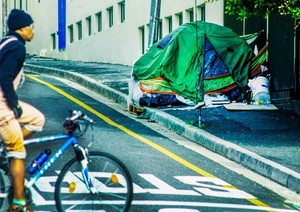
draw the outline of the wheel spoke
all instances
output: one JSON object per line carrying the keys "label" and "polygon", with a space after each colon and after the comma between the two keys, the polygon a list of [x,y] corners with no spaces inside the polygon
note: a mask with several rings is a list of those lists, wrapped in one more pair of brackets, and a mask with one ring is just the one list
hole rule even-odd
{"label": "wheel spoke", "polygon": [[74,159],[67,163],[65,167],[62,170],[58,177],[55,190],[55,199],[58,211],[64,211],[68,210],[75,211],[79,210],[82,211],[88,210],[89,211],[126,211],[129,209],[132,199],[133,191],[132,180],[130,174],[125,166],[118,159],[111,155],[100,152],[91,152],[90,155],[91,160],[88,165],[89,173],[92,180],[92,183],[97,192],[94,193],[87,189],[83,178],[82,177],[80,164]]}

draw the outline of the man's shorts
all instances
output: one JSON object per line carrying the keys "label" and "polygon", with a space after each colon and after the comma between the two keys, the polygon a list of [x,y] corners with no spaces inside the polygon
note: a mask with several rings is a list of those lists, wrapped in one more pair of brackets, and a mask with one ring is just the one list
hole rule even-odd
{"label": "man's shorts", "polygon": [[15,117],[13,111],[8,115],[4,117],[0,117],[0,135],[5,144],[7,152],[7,156],[22,159],[26,159],[26,152],[25,148],[23,144],[23,136],[22,127],[29,131],[41,131],[45,122],[44,115],[38,110],[32,106],[19,100],[19,103],[23,112],[21,117],[17,119]]}

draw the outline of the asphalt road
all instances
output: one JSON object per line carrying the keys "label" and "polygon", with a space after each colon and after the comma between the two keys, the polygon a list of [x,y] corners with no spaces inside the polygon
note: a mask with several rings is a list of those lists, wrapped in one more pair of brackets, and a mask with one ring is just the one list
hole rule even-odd
{"label": "asphalt road", "polygon": [[[35,76],[63,90],[84,104],[80,105],[72,100],[48,87],[28,78],[24,86],[19,93],[20,99],[28,102],[40,109],[45,115],[47,120],[44,131],[34,136],[47,135],[64,131],[62,124],[70,109],[81,109],[94,119],[96,123],[93,133],[89,132],[82,140],[83,144],[88,145],[92,140],[93,144],[92,149],[108,152],[116,156],[124,162],[129,169],[133,177],[134,187],[134,199],[132,204],[131,211],[159,211],[163,212],[176,211],[221,211],[290,211],[284,205],[285,198],[261,185],[267,182],[272,185],[272,182],[266,181],[253,173],[213,153],[209,152],[165,129],[156,123],[152,123],[145,120],[138,120],[126,112],[118,105],[87,90],[77,91],[77,86],[71,83],[65,84],[53,78],[40,75]],[[35,211],[54,211],[53,189],[57,173],[63,164],[73,157],[71,151],[61,158],[59,163],[55,164],[47,174],[40,179],[32,189]],[[28,146],[28,163],[44,150],[45,145]],[[102,114],[101,116],[91,113],[84,105],[87,105]],[[60,142],[49,143],[46,147],[56,148]]]}

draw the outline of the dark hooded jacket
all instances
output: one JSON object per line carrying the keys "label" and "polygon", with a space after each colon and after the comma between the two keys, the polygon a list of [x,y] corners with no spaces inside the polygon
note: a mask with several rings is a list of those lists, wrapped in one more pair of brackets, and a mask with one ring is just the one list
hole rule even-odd
{"label": "dark hooded jacket", "polygon": [[18,33],[14,32],[9,32],[6,37],[5,37],[0,41],[0,45],[12,36],[18,39],[14,40],[6,44],[0,51],[0,87],[4,97],[6,100],[8,106],[12,109],[18,106],[18,99],[13,83],[14,80],[22,69],[25,60],[26,52],[25,45],[25,41]]}

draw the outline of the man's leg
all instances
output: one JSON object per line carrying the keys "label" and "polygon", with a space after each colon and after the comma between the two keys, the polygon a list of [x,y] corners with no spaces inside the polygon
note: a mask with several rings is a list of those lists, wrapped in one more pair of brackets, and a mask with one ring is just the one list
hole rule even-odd
{"label": "man's leg", "polygon": [[43,114],[38,110],[34,107],[29,104],[25,103],[26,102],[19,101],[19,103],[23,111],[22,115],[18,120],[22,127],[22,130],[24,138],[25,139],[31,136],[33,132],[41,131],[43,127],[45,122],[45,118]]}
{"label": "man's leg", "polygon": [[24,193],[24,188],[25,170],[25,166],[24,161],[23,159],[11,158],[10,161],[11,162],[10,166],[10,170],[12,175],[14,192],[14,199],[16,199],[24,202],[25,204]]}
{"label": "man's leg", "polygon": [[[14,195],[13,193],[14,202],[25,205],[24,192],[24,185],[25,169],[24,160],[26,156],[26,152],[23,143],[23,134],[19,122],[14,118],[2,123],[0,127],[0,133],[3,140],[5,144],[7,151],[7,155],[10,159],[11,165],[10,163],[10,168],[12,177],[13,189]],[[12,207],[18,206],[17,204],[13,204]]]}
{"label": "man's leg", "polygon": [[[10,167],[13,180],[14,194],[13,198],[16,204],[13,203],[11,208],[13,209],[18,205],[25,205],[24,194],[25,166],[24,161],[26,157],[26,152],[23,144],[23,140],[29,137],[35,131],[41,131],[45,121],[44,115],[39,111],[35,108],[30,105],[20,101],[20,104],[22,108],[23,112],[22,116],[17,120],[14,118],[13,113],[11,118],[6,122],[1,122],[0,133],[5,143],[8,152],[7,154],[10,159],[11,163],[11,167]],[[31,211],[29,207],[26,206],[27,210]]]}
{"label": "man's leg", "polygon": [[30,137],[34,132],[32,131],[27,130],[26,128],[22,127],[21,130],[22,130],[23,138],[26,139]]}

